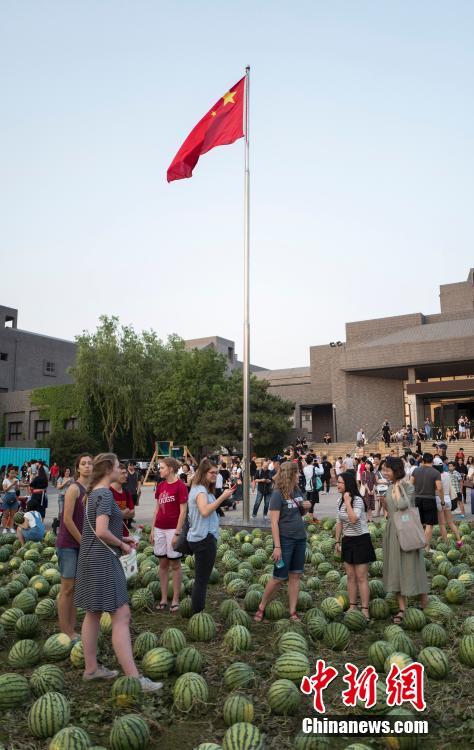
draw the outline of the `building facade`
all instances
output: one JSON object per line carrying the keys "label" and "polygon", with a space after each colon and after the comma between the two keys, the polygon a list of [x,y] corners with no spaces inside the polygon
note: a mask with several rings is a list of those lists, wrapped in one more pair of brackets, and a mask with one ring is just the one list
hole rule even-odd
{"label": "building facade", "polygon": [[330,433],[333,441],[353,441],[359,428],[363,428],[369,441],[379,437],[382,423],[387,418],[392,427],[421,426],[427,416],[436,425],[453,426],[461,416],[468,416],[474,422],[474,269],[470,269],[467,281],[440,286],[440,313],[433,315],[418,313],[346,324],[346,341],[310,347],[308,367],[258,372],[257,377],[268,380],[272,392],[295,403],[295,431],[306,432],[310,439],[319,443],[326,432]]}

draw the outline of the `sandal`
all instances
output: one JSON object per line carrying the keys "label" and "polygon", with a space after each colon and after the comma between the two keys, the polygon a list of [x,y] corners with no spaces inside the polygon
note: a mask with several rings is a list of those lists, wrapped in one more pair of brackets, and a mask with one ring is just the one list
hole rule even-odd
{"label": "sandal", "polygon": [[169,609],[170,613],[176,613],[179,609],[180,606],[179,603],[177,604],[172,603]]}
{"label": "sandal", "polygon": [[405,613],[405,610],[399,610],[399,612],[392,618],[392,622],[395,624],[401,624],[403,621]]}
{"label": "sandal", "polygon": [[263,618],[264,618],[265,610],[263,610],[259,607],[256,612],[254,616],[254,621],[258,623],[258,622],[262,622]]}
{"label": "sandal", "polygon": [[289,618],[289,619],[295,622],[301,622],[301,618],[298,616],[296,612],[290,613]]}
{"label": "sandal", "polygon": [[357,608],[357,602],[355,603],[349,602],[349,607],[352,607]]}
{"label": "sandal", "polygon": [[368,614],[363,616],[367,618],[366,619],[368,624],[371,623],[370,613],[369,612],[369,608],[367,607],[361,607],[362,612],[364,612],[364,609],[367,613]]}
{"label": "sandal", "polygon": [[165,611],[168,607],[168,606],[167,602],[160,602],[155,608],[156,611]]}

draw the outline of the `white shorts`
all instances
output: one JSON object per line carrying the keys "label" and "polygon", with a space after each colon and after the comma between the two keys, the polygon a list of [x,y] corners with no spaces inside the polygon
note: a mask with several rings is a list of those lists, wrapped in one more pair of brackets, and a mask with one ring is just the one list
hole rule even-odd
{"label": "white shorts", "polygon": [[436,496],[436,500],[437,508],[438,511],[447,510],[451,510],[452,508],[452,502],[450,496],[444,496],[444,500],[445,504],[443,507],[438,496]]}
{"label": "white shorts", "polygon": [[154,554],[158,557],[166,557],[169,559],[174,559],[181,558],[182,554],[173,550],[172,541],[175,533],[175,529],[161,529],[154,527]]}

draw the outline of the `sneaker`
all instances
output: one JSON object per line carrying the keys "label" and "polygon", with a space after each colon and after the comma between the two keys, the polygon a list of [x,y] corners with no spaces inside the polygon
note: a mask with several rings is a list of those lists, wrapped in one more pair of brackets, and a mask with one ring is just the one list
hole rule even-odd
{"label": "sneaker", "polygon": [[16,534],[15,530],[12,528],[8,530],[11,532],[9,533]]}
{"label": "sneaker", "polygon": [[102,665],[98,665],[97,670],[91,674],[83,673],[83,681],[90,681],[100,679],[104,679],[108,680],[115,679],[119,674],[118,670],[111,670]]}
{"label": "sneaker", "polygon": [[4,528],[2,534],[7,534],[9,531],[7,528]]}
{"label": "sneaker", "polygon": [[154,682],[148,678],[143,676],[139,676],[139,681],[144,692],[156,692],[160,691],[163,687],[163,683],[159,682]]}

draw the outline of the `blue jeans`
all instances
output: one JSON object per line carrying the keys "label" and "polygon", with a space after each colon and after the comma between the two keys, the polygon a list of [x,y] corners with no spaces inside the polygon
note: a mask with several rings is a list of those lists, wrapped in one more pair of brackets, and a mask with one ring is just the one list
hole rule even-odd
{"label": "blue jeans", "polygon": [[263,514],[265,518],[268,513],[269,506],[270,500],[270,494],[265,495],[259,490],[258,490],[252,513],[252,517],[256,518],[262,499],[264,500],[264,509]]}
{"label": "blue jeans", "polygon": [[273,578],[280,580],[286,580],[289,573],[303,573],[304,571],[306,544],[306,538],[300,539],[294,539],[280,535],[280,540],[282,559],[285,564],[280,568],[274,567],[273,574]]}

